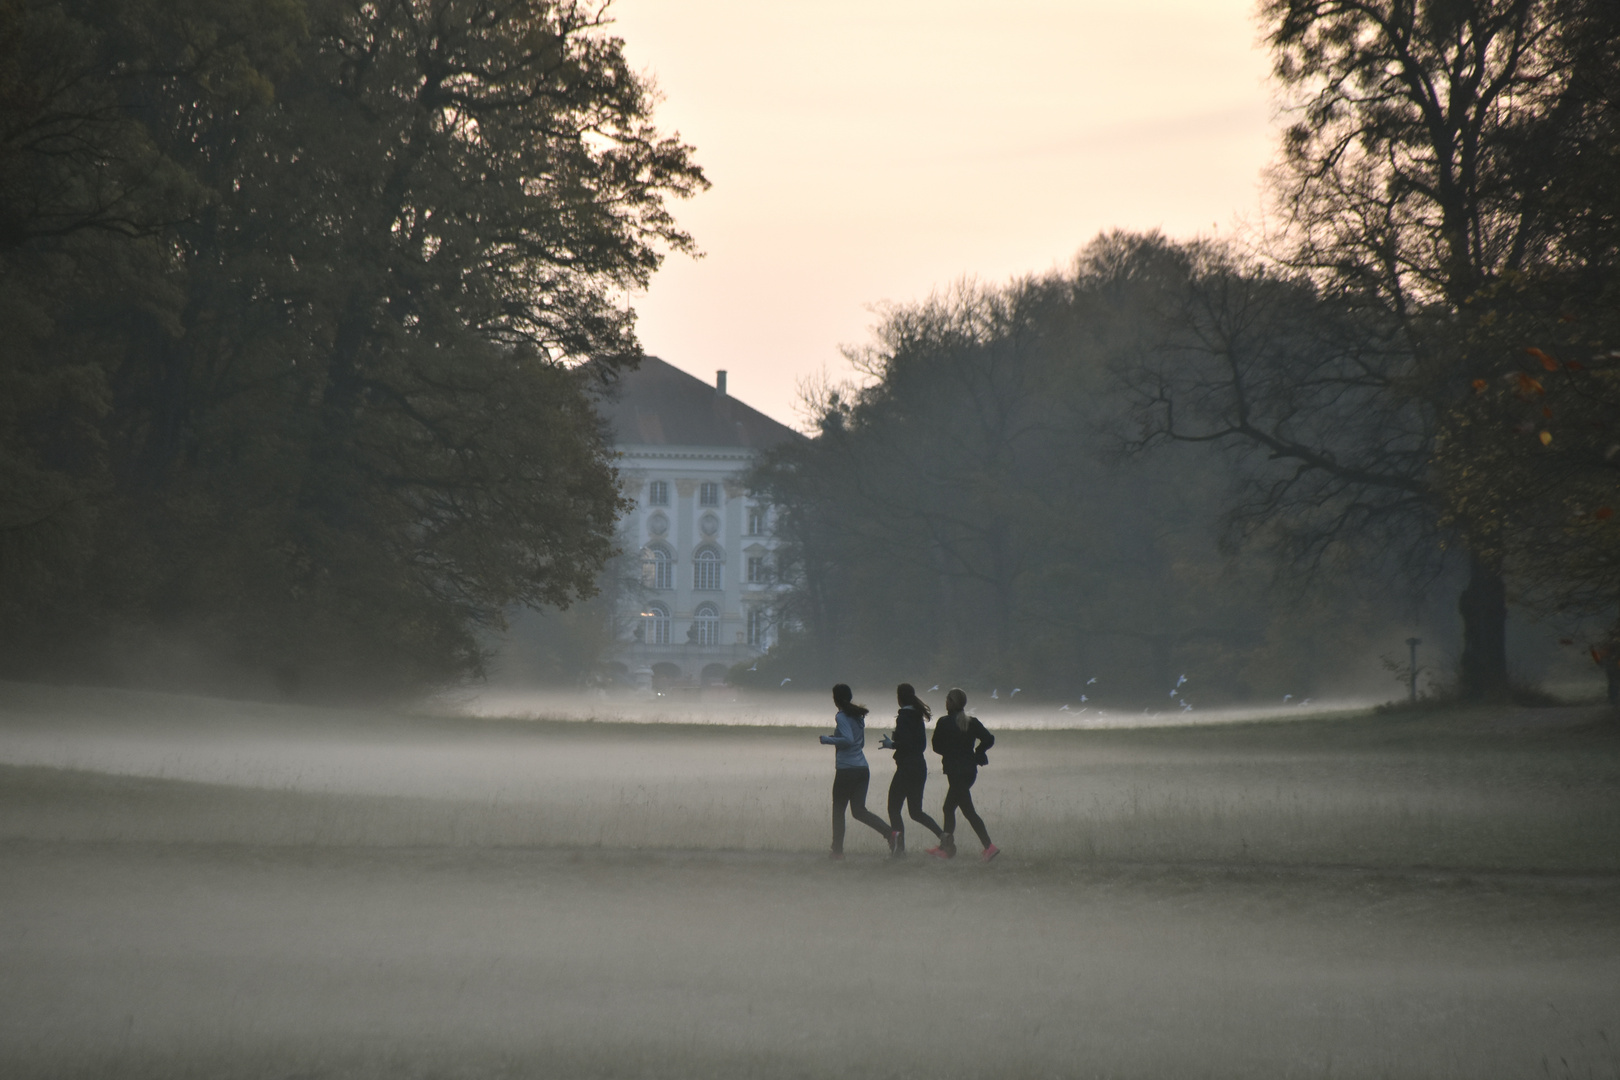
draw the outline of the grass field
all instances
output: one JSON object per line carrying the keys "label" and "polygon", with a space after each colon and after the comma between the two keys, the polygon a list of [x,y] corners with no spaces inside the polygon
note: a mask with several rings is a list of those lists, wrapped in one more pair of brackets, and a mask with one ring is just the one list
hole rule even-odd
{"label": "grass field", "polygon": [[[512,721],[288,708],[155,695],[0,684],[0,1074],[25,1076],[250,1077],[1620,1076],[1620,725],[1598,709],[1505,710],[1139,730],[1006,732],[974,794],[1004,856],[995,864],[887,859],[877,836],[854,825],[845,863],[825,860],[830,754],[807,729]],[[872,754],[876,804],[890,772],[885,755]]]}

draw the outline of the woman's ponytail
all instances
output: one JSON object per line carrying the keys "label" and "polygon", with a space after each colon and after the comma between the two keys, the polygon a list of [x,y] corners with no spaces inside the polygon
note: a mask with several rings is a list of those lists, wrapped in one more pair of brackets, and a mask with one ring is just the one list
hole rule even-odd
{"label": "woman's ponytail", "polygon": [[912,684],[902,683],[897,686],[897,694],[898,704],[903,708],[908,707],[917,709],[922,715],[925,721],[930,720],[932,716],[930,707],[918,697]]}
{"label": "woman's ponytail", "polygon": [[849,716],[859,723],[864,724],[864,719],[869,711],[867,707],[854,703],[852,699],[852,689],[846,684],[838,683],[832,689],[833,700],[839,711]]}

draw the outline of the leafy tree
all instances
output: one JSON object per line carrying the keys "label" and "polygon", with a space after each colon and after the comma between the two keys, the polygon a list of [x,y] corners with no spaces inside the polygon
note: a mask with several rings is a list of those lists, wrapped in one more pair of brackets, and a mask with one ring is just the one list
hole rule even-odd
{"label": "leafy tree", "polygon": [[[1149,437],[1226,441],[1287,465],[1264,475],[1251,511],[1282,522],[1308,547],[1367,541],[1365,526],[1394,527],[1414,555],[1428,544],[1443,500],[1428,466],[1445,415],[1463,399],[1499,310],[1500,282],[1559,263],[1578,219],[1552,198],[1565,153],[1588,153],[1591,132],[1584,104],[1589,86],[1613,49],[1589,47],[1580,30],[1596,27],[1595,5],[1544,0],[1275,0],[1264,7],[1278,77],[1291,94],[1295,116],[1274,181],[1284,218],[1273,262],[1210,267],[1194,281],[1200,293],[1182,337],[1205,355],[1185,377],[1153,379],[1145,399]],[[1495,694],[1507,686],[1503,565],[1486,550],[1470,548],[1470,579],[1458,604],[1465,624],[1460,684],[1467,694]],[[1306,318],[1295,327],[1288,306]]]}
{"label": "leafy tree", "polygon": [[[665,250],[691,248],[665,204],[704,185],[688,147],[652,127],[652,95],[606,30],[604,5],[523,0],[318,0],[281,6],[199,0],[123,10],[84,4],[82,20],[144,51],[131,79],[105,64],[98,74],[159,153],[204,193],[180,222],[164,226],[150,244],[124,243],[127,272],[113,285],[87,286],[48,328],[36,353],[47,364],[93,355],[102,387],[94,431],[107,481],[91,574],[109,625],[202,638],[214,654],[310,684],[366,680],[397,686],[439,681],[480,669],[479,627],[498,624],[511,604],[562,604],[587,593],[610,548],[620,501],[581,359],[631,363],[638,351],[621,295],[646,281]],[[228,59],[229,81],[193,60],[207,50]]]}
{"label": "leafy tree", "polygon": [[818,436],[770,453],[752,482],[779,510],[782,567],[793,587],[786,616],[801,628],[759,672],[767,684],[812,670],[842,677],[890,677],[895,668],[1051,696],[1085,693],[1090,676],[1102,675],[1114,703],[1124,695],[1158,702],[1183,672],[1192,676],[1204,701],[1306,686],[1323,675],[1314,644],[1291,651],[1279,641],[1327,643],[1332,620],[1352,636],[1366,625],[1336,601],[1306,613],[1278,611],[1266,595],[1264,569],[1252,558],[1218,547],[1214,525],[1230,476],[1222,458],[1189,446],[1147,459],[1118,460],[1111,451],[1123,402],[1112,368],[1157,339],[1159,314],[1186,279],[1188,252],[1159,238],[1112,235],[1089,246],[1071,273],[1019,280],[999,289],[966,284],[921,303],[889,309],[870,346],[852,355],[867,385],[827,393],[817,402]]}

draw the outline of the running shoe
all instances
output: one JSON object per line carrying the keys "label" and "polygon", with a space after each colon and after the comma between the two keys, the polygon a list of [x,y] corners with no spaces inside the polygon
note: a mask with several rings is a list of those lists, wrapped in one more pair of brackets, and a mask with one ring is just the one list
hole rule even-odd
{"label": "running shoe", "polygon": [[839,851],[831,851],[828,857],[832,860],[841,861],[845,858],[843,852]]}
{"label": "running shoe", "polygon": [[982,856],[983,862],[990,862],[999,855],[1000,849],[993,843],[984,849]]}
{"label": "running shoe", "polygon": [[891,854],[895,854],[898,851],[903,851],[900,845],[902,834],[899,830],[891,830],[886,837]]}
{"label": "running shoe", "polygon": [[941,846],[937,846],[926,850],[926,854],[943,859],[948,859],[954,857],[955,851]]}

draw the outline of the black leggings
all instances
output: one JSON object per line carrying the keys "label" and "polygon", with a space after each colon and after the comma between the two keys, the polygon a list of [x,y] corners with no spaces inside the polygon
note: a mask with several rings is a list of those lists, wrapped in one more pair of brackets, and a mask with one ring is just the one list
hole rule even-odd
{"label": "black leggings", "polygon": [[865,800],[870,780],[870,770],[865,767],[836,769],[832,790],[833,802],[832,820],[833,826],[832,852],[842,852],[845,832],[845,811],[847,806],[855,819],[871,827],[887,840],[890,835],[890,829],[884,821],[865,807]]}
{"label": "black leggings", "polygon": [[922,802],[927,776],[926,767],[902,766],[897,767],[888,792],[888,811],[892,830],[900,835],[897,839],[897,846],[904,844],[904,826],[901,811],[908,802],[910,817],[929,829],[937,838],[942,832],[939,824],[922,810]]}
{"label": "black leggings", "polygon": [[976,779],[976,769],[973,773],[947,774],[948,790],[943,807],[944,831],[949,834],[955,832],[956,810],[960,809],[985,848],[991,847],[991,840],[982,820],[975,810],[972,800],[970,790]]}

